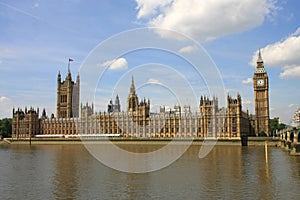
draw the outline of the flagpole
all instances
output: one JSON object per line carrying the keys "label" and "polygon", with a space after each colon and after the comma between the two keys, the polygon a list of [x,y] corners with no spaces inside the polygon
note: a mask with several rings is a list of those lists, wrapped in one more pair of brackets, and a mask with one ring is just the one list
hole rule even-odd
{"label": "flagpole", "polygon": [[68,66],[68,72],[70,72],[70,62],[73,62],[74,60],[70,58],[69,57]]}
{"label": "flagpole", "polygon": [[68,64],[68,72],[70,72],[70,59],[69,57]]}

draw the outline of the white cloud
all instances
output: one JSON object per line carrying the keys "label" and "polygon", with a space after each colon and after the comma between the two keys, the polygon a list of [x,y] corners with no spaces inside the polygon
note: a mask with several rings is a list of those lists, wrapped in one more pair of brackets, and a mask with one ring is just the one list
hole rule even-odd
{"label": "white cloud", "polygon": [[180,49],[179,52],[180,53],[189,53],[197,50],[198,49],[197,46],[193,45],[188,45],[190,46],[186,46]]}
{"label": "white cloud", "polygon": [[3,48],[5,49],[0,49],[0,54],[1,58],[15,58],[16,56],[16,52],[11,49],[7,48]]}
{"label": "white cloud", "polygon": [[226,94],[235,93],[237,91],[234,89],[230,88],[226,88],[225,91]]}
{"label": "white cloud", "polygon": [[299,36],[300,34],[300,27],[291,35],[294,36]]}
{"label": "white cloud", "polygon": [[106,61],[103,63],[99,64],[100,67],[109,67],[110,70],[123,70],[128,68],[128,64],[126,59],[124,58],[119,58],[117,59]]}
{"label": "white cloud", "polygon": [[10,101],[9,100],[9,98],[2,96],[0,96],[0,101],[1,103],[6,102]]}
{"label": "white cloud", "polygon": [[[287,65],[296,65],[294,64],[300,65],[300,36],[297,29],[297,31],[282,41],[277,42],[273,44],[270,44],[265,47],[261,49],[262,56],[264,61],[267,66],[272,66],[281,67]],[[253,66],[256,66],[256,63],[258,52],[257,50],[253,55],[252,60],[250,64]],[[295,35],[296,32],[299,35]]]}
{"label": "white cloud", "polygon": [[300,78],[300,66],[286,66],[284,67],[283,68],[283,72],[280,73],[279,77],[283,79],[287,79]]}
{"label": "white cloud", "polygon": [[137,4],[138,4],[136,8],[138,11],[137,18],[139,19],[145,17],[146,17],[157,14],[160,8],[161,9],[162,9],[171,3],[174,0],[140,0],[136,0]]}
{"label": "white cloud", "polygon": [[111,65],[114,61],[115,60],[110,60],[106,61],[100,64],[98,64],[98,66],[103,67],[107,67]]}
{"label": "white cloud", "polygon": [[[282,68],[283,72],[281,73],[280,73],[279,77],[284,79],[295,78],[299,78],[300,76],[300,58],[299,60],[300,54],[300,28],[297,29],[297,30],[286,38],[281,41],[270,44],[261,49],[262,56],[264,61],[265,65],[269,67],[278,67]],[[249,64],[256,67],[256,63],[258,52],[257,50],[253,55],[251,62]]]}
{"label": "white cloud", "polygon": [[252,101],[248,100],[244,100],[242,101],[243,105],[251,105],[252,103]]}
{"label": "white cloud", "polygon": [[158,80],[153,78],[149,78],[147,82],[147,83],[152,84],[163,84]]}
{"label": "white cloud", "polygon": [[242,80],[243,85],[244,84],[248,84],[253,83],[253,79],[251,78],[247,78],[246,80]]}
{"label": "white cloud", "polygon": [[289,104],[288,107],[291,108],[295,106],[295,104]]}
{"label": "white cloud", "polygon": [[[200,41],[207,41],[223,35],[245,31],[258,26],[262,24],[266,16],[272,15],[277,8],[275,5],[276,1],[272,0],[253,0],[249,1],[231,0],[216,0],[212,1],[198,0],[163,0],[158,1],[140,0],[136,0],[138,13],[137,14],[138,19],[144,18],[147,22],[149,26],[159,27],[177,31],[188,35]],[[174,36],[168,34],[166,35],[160,32],[159,34],[163,37],[171,38]]]}

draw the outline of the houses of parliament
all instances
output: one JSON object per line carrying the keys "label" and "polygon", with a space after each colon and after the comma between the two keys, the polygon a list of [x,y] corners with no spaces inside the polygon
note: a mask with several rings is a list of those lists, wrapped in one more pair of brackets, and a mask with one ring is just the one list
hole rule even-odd
{"label": "houses of parliament", "polygon": [[139,99],[135,89],[134,76],[132,79],[127,100],[127,106],[126,111],[121,111],[120,98],[117,94],[115,101],[110,100],[108,105],[107,112],[95,112],[93,104],[80,105],[80,76],[78,74],[74,82],[69,68],[65,79],[63,81],[59,71],[57,81],[57,94],[56,115],[47,116],[45,109],[40,113],[38,108],[13,109],[12,137],[18,139],[38,136],[61,136],[65,137],[72,136],[74,137],[82,135],[98,135],[126,137],[167,138],[184,138],[188,137],[201,138],[211,137],[216,138],[239,138],[243,136],[254,136],[263,132],[269,135],[269,87],[268,76],[264,66],[263,60],[259,51],[256,68],[253,78],[253,82],[255,109],[255,115],[250,115],[248,111],[244,111],[242,107],[242,99],[239,93],[236,97],[227,96],[227,108],[219,108],[217,97],[210,98],[202,95],[199,100],[199,110],[196,112],[191,112],[190,106],[174,106],[174,110],[166,111],[164,106],[160,107],[160,111],[155,113],[150,113],[150,99]]}

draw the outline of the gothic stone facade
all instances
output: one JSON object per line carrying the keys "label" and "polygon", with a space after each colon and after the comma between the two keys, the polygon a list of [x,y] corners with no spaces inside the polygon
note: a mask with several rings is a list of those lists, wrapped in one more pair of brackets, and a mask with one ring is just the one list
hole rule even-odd
{"label": "gothic stone facade", "polygon": [[241,111],[241,98],[239,94],[236,99],[229,96],[227,101],[228,109],[224,108],[218,109],[217,98],[210,100],[206,97],[202,98],[200,105],[200,112],[180,112],[174,111],[168,112],[152,113],[147,117],[137,114],[138,112],[113,112],[109,113],[101,112],[99,113],[89,112],[89,115],[82,113],[87,113],[86,109],[91,111],[91,107],[87,105],[81,110],[82,114],[78,126],[78,130],[83,134],[119,134],[123,137],[213,137],[232,138],[239,137],[243,135],[248,135],[250,130],[250,126],[249,113]]}
{"label": "gothic stone facade", "polygon": [[39,113],[39,109],[35,110],[35,109],[31,107],[28,111],[26,107],[24,111],[21,109],[16,109],[18,110],[13,109],[12,131],[12,133],[13,137],[18,138],[28,138],[35,135],[40,133],[40,124]]}
{"label": "gothic stone facade", "polygon": [[127,112],[121,111],[118,95],[114,105],[111,100],[108,106],[108,112],[94,112],[94,107],[87,104],[81,107],[81,116],[79,119],[79,90],[80,84],[78,75],[75,84],[72,80],[72,76],[69,70],[66,78],[62,83],[60,73],[58,74],[57,85],[57,108],[56,119],[53,114],[48,118],[44,110],[41,118],[39,118],[39,112],[32,108],[28,111],[23,112],[22,110],[13,111],[13,137],[17,138],[28,137],[32,137],[37,134],[46,135],[54,135],[75,136],[79,134],[118,134],[122,137],[209,137],[238,138],[242,136],[257,134],[261,131],[269,132],[269,108],[268,85],[268,77],[264,68],[260,53],[254,75],[255,111],[257,115],[249,115],[249,113],[242,110],[242,100],[239,93],[235,99],[228,95],[226,108],[218,108],[218,98],[200,97],[199,108],[199,112],[191,112],[190,107],[186,105],[182,113],[180,105],[175,106],[173,111],[165,111],[164,107],[161,108],[159,113],[150,113],[150,100],[143,99],[139,101],[135,88],[133,76],[127,101]]}
{"label": "gothic stone facade", "polygon": [[61,81],[61,76],[60,72],[59,72],[57,80],[57,107],[56,114],[57,118],[66,118],[79,117],[79,108],[80,82],[80,78],[78,73],[75,83],[72,79],[71,73],[69,68],[68,73],[64,81]]}

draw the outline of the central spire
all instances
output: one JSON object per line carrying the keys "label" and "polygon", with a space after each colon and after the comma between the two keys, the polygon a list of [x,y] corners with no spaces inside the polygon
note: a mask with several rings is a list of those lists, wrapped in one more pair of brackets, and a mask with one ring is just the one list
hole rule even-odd
{"label": "central spire", "polygon": [[135,94],[135,91],[134,78],[132,74],[132,81],[130,89],[130,93]]}

